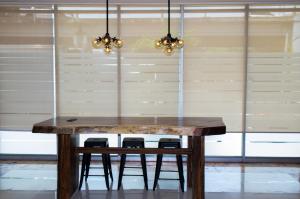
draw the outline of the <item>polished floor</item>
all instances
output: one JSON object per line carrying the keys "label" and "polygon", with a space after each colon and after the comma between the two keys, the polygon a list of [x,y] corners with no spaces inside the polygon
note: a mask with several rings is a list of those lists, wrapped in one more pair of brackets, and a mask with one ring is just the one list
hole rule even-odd
{"label": "polished floor", "polygon": [[[206,188],[206,199],[300,199],[300,165],[272,164],[210,164],[206,164]],[[55,199],[56,179],[56,167],[55,162],[1,162],[0,163],[0,199]],[[159,181],[159,186],[157,191],[145,191],[143,188],[143,181],[142,177],[137,177],[125,176],[123,179],[123,186],[120,191],[116,191],[118,168],[118,163],[113,163],[114,181],[111,185],[113,191],[106,191],[103,177],[89,177],[87,183],[83,185],[82,190],[75,195],[73,199],[114,199],[121,198],[136,199],[140,198],[151,199],[157,199],[161,198],[166,199],[187,199],[191,198],[190,189],[183,193],[179,190],[178,181]],[[151,188],[153,182],[155,163],[148,162],[147,170],[148,168],[149,187]],[[141,174],[140,169],[126,169],[124,173],[129,174]],[[177,173],[162,173],[161,177],[178,178]],[[175,163],[164,163],[165,169],[176,169]],[[102,168],[96,168],[91,170],[92,174],[102,174]],[[92,166],[97,167],[101,165],[97,162],[93,162]],[[139,162],[131,162],[130,164],[137,166]]]}

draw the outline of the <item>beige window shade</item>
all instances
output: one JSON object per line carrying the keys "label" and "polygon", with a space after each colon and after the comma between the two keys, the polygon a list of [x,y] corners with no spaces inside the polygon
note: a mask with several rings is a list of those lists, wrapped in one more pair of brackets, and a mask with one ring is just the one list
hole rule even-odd
{"label": "beige window shade", "polygon": [[8,6],[4,7],[0,7],[0,97],[0,130],[31,130],[33,124],[52,117],[53,113],[53,34],[52,30],[53,22],[53,16],[50,12],[51,7],[29,7]]}
{"label": "beige window shade", "polygon": [[[178,100],[179,84],[178,75],[179,55],[178,50],[171,56],[167,56],[159,49],[154,49],[154,41],[159,39],[167,34],[167,11],[165,7],[154,7],[150,9],[146,7],[122,7],[121,22],[121,38],[125,41],[125,45],[122,49],[121,54],[121,112],[122,116],[177,116],[178,112]],[[180,16],[179,11],[179,7],[172,8],[171,31],[174,36],[178,36],[179,30],[179,22]]]}
{"label": "beige window shade", "polygon": [[263,11],[251,11],[249,21],[249,65],[248,80],[247,121],[247,131],[252,132],[300,132],[300,38],[300,12],[290,11],[271,11],[265,10]]}
{"label": "beige window shade", "polygon": [[184,116],[202,116],[211,117],[216,116],[223,117],[227,127],[228,131],[242,131],[243,90],[244,58],[244,11],[234,10],[235,7],[230,7],[227,12],[225,7],[219,10],[213,6],[205,6],[204,8],[200,7],[195,7],[187,8],[184,19],[185,33],[185,38],[186,44],[184,50]]}
{"label": "beige window shade", "polygon": [[[117,105],[118,95],[117,88],[118,88],[117,81],[117,53],[115,49],[108,57],[103,53],[103,49],[93,49],[91,45],[91,40],[97,36],[103,36],[106,32],[106,16],[104,7],[81,7],[80,9],[75,7],[59,7],[56,17],[57,27],[57,47],[58,51],[57,82],[57,97],[58,115],[63,116],[117,116]],[[110,31],[111,36],[117,36],[117,20],[116,7],[111,7],[112,13],[109,15],[110,19]]]}

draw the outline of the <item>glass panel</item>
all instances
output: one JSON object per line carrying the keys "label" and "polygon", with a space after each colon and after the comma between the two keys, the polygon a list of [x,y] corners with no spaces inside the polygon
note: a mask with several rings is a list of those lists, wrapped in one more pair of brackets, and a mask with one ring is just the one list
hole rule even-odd
{"label": "glass panel", "polygon": [[[156,7],[155,10],[148,10],[147,7],[122,7],[121,22],[121,36],[125,43],[121,53],[121,116],[177,116],[178,108],[178,72],[179,54],[177,50],[172,56],[167,56],[159,49],[154,49],[154,41],[159,39],[167,34],[167,12],[165,7]],[[171,13],[171,31],[173,36],[178,36],[179,30],[179,21],[180,17],[179,13]],[[161,136],[141,135],[133,135],[145,138],[147,147],[157,147],[157,142]],[[179,7],[175,7],[171,9],[179,11]],[[130,135],[124,135],[126,138]]]}
{"label": "glass panel", "polygon": [[225,5],[210,5],[204,6],[206,5],[198,6],[191,6],[187,5],[185,6],[184,6],[186,14],[188,12],[193,12],[195,10],[196,12],[203,11],[208,14],[210,12],[214,12],[219,13],[221,9],[223,13],[224,12],[229,12],[236,11],[240,12],[240,10],[244,9],[245,6],[241,5],[240,6],[236,5],[228,6],[230,5],[223,6]]}
{"label": "glass panel", "polygon": [[34,123],[51,118],[53,115],[53,55],[53,14],[50,14],[52,7],[47,6],[0,6],[0,98],[0,130],[0,148],[0,154],[56,154],[56,141],[54,135],[47,135],[33,134],[30,132]]}
{"label": "glass panel", "polygon": [[281,134],[277,133],[271,134],[273,133],[248,133],[246,137],[246,156],[250,156],[271,157],[299,157],[300,155],[300,134],[293,133],[287,133]]}
{"label": "glass panel", "polygon": [[249,24],[249,52],[247,108],[247,131],[252,132],[300,132],[300,39],[300,12],[294,12],[254,11],[250,13]]}
{"label": "glass panel", "polygon": [[240,133],[228,133],[224,135],[214,136],[207,136],[205,139],[205,155],[208,156],[241,156],[242,142],[242,134]]}
{"label": "glass panel", "polygon": [[253,9],[259,9],[261,10],[266,9],[270,10],[268,9],[289,9],[296,8],[299,6],[295,5],[254,5],[250,6],[251,11]]}
{"label": "glass panel", "polygon": [[[92,40],[98,36],[103,36],[106,32],[106,17],[105,12],[96,12],[98,10],[105,10],[105,7],[65,7],[63,6],[58,8],[60,11],[56,14],[57,26],[57,47],[58,51],[57,82],[58,88],[57,92],[58,99],[57,104],[59,116],[117,116],[117,102],[118,98],[117,93],[117,52],[115,48],[110,55],[105,55],[102,48],[98,49],[94,49],[91,44]],[[109,14],[109,32],[112,37],[117,36],[117,15],[115,12]],[[117,146],[117,135],[91,135],[80,135],[81,146],[87,137],[109,137],[110,146]],[[110,10],[116,10],[116,7],[111,6]],[[93,9],[95,12],[89,12]]]}
{"label": "glass panel", "polygon": [[[58,99],[57,103],[59,116],[117,116],[117,54],[115,49],[110,55],[105,55],[102,49],[94,49],[91,44],[92,40],[98,36],[103,36],[106,32],[105,26],[106,20],[104,12],[98,14],[93,13],[83,10],[61,11],[56,15],[57,25],[57,36],[58,62],[57,71]],[[111,36],[116,36],[117,32],[117,14],[110,14],[110,31]],[[63,10],[65,8],[61,7],[59,9]]]}
{"label": "glass panel", "polygon": [[4,130],[31,130],[33,124],[52,117],[53,111],[53,33],[52,29],[53,23],[53,14],[41,12],[38,8],[32,7],[33,12],[25,11],[27,7],[9,6],[1,6],[0,9],[0,65],[0,129]]}
{"label": "glass panel", "polygon": [[34,134],[30,132],[32,131],[0,131],[0,154],[42,154],[56,154],[56,147],[57,149],[56,140],[56,135],[38,134]]}
{"label": "glass panel", "polygon": [[[135,12],[126,12],[127,7],[122,7],[121,22],[121,37],[126,42],[122,50],[121,57],[121,90],[122,94],[121,103],[121,116],[177,116],[178,106],[178,71],[179,55],[177,50],[173,56],[167,56],[159,49],[154,49],[154,41],[161,38],[167,34],[167,14],[165,10],[161,10],[161,12],[154,12],[148,11],[146,15],[138,13],[142,7],[136,7]],[[174,36],[178,36],[179,26],[179,13],[172,13],[171,29]],[[131,11],[134,9],[131,7]]]}
{"label": "glass panel", "polygon": [[225,6],[221,11],[205,12],[200,9],[184,15],[185,38],[184,57],[184,116],[200,116],[209,117],[218,116],[223,118],[227,126],[227,131],[242,131],[242,119],[241,115],[242,111],[243,83],[243,65],[244,61],[243,57],[244,47],[244,13],[236,11],[235,12],[227,11]]}

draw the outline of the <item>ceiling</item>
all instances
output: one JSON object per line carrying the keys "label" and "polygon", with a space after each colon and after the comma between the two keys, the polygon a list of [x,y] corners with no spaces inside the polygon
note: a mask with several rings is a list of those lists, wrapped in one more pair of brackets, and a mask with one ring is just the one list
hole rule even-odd
{"label": "ceiling", "polygon": [[[171,4],[269,4],[267,3],[285,4],[289,3],[294,4],[300,4],[300,0],[171,0]],[[21,0],[0,0],[0,4],[23,4],[21,5],[28,4],[103,4],[107,1],[103,0],[25,0],[27,1]],[[168,0],[109,0],[110,4],[128,5],[129,4],[166,4]]]}

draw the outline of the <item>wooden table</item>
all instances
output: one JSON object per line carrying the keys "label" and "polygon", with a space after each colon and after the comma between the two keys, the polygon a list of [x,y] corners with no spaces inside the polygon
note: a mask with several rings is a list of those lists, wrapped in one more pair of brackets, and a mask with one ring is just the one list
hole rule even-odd
{"label": "wooden table", "polygon": [[[129,154],[183,154],[188,155],[187,168],[187,186],[192,188],[192,199],[204,199],[205,195],[204,184],[204,174],[205,164],[204,149],[205,147],[204,136],[226,134],[226,127],[221,118],[213,117],[132,117],[57,117],[34,125],[32,133],[42,133],[57,134],[58,160],[57,173],[57,199],[70,199],[77,189],[78,185],[79,169],[79,153],[106,153]],[[128,149],[116,147],[102,148],[89,148],[79,147],[79,134],[86,134],[88,133],[131,134],[163,134],[188,136],[188,148],[176,149],[160,149],[156,148],[134,149]]]}

